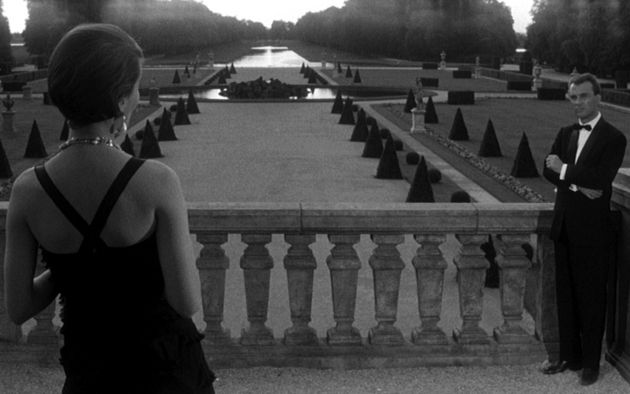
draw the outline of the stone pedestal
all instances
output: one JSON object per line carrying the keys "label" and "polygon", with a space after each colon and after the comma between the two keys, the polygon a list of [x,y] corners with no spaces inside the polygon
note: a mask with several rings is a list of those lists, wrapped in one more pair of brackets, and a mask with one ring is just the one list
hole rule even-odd
{"label": "stone pedestal", "polygon": [[14,133],[14,124],[13,126],[15,112],[11,111],[5,111],[7,112],[2,112],[2,130],[3,134],[10,134]]}
{"label": "stone pedestal", "polygon": [[441,61],[439,64],[439,70],[443,70],[442,71],[446,70],[446,63],[445,61]]}
{"label": "stone pedestal", "polygon": [[23,99],[29,101],[32,99],[32,89],[30,86],[26,85],[22,87]]}
{"label": "stone pedestal", "polygon": [[534,78],[533,81],[532,87],[533,91],[537,91],[543,87],[543,80],[540,78]]}
{"label": "stone pedestal", "polygon": [[410,132],[411,134],[416,133],[425,132],[426,130],[424,118],[426,111],[423,109],[413,108],[411,110],[412,122],[412,126]]}
{"label": "stone pedestal", "polygon": [[160,105],[159,98],[159,88],[157,87],[152,87],[150,88],[149,89],[149,102],[151,106],[158,106]]}

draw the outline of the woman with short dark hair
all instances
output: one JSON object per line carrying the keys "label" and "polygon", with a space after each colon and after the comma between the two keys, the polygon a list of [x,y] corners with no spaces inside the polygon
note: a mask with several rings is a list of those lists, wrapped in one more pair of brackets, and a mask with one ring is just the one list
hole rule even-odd
{"label": "woman with short dark hair", "polygon": [[[64,341],[60,360],[67,375],[62,393],[213,393],[213,375],[207,365],[200,343],[201,337],[190,317],[201,308],[200,280],[193,258],[186,208],[179,180],[173,170],[160,162],[133,158],[118,148],[117,140],[124,136],[127,121],[139,101],[138,87],[141,75],[142,51],[133,39],[115,25],[91,24],[76,27],[63,37],[51,56],[48,80],[50,98],[68,120],[71,128],[68,139],[56,154],[42,164],[25,171],[15,180],[7,215],[5,268],[6,302],[9,315],[16,324],[22,324],[45,308],[60,294]],[[34,275],[39,249],[46,269],[38,276]]]}

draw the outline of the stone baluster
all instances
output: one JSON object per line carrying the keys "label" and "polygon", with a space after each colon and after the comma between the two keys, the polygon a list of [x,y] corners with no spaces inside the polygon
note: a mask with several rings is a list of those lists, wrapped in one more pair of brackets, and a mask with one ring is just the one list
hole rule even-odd
{"label": "stone baluster", "polygon": [[[34,317],[37,324],[28,334],[27,341],[29,344],[48,345],[57,345],[59,342],[59,338],[56,327],[54,326],[52,321],[55,315],[56,299],[44,309]],[[38,264],[36,268],[36,276],[41,274],[45,269],[44,264]]]}
{"label": "stone baluster", "polygon": [[531,266],[531,262],[527,257],[522,245],[530,242],[530,234],[505,234],[498,237],[496,261],[500,271],[500,291],[501,307],[504,320],[503,324],[494,330],[494,336],[498,343],[531,343],[534,338],[526,332],[520,324],[523,318],[524,302],[527,271]]}
{"label": "stone baluster", "polygon": [[284,260],[284,266],[287,272],[289,298],[292,326],[285,331],[284,338],[285,345],[315,345],[319,342],[315,330],[308,325],[311,320],[311,309],[312,303],[314,270],[317,264],[312,251],[308,246],[315,242],[315,234],[300,235],[294,234],[286,234],[284,237],[286,242],[290,244],[290,246]]}
{"label": "stone baluster", "polygon": [[199,270],[201,284],[204,316],[204,321],[206,322],[205,335],[205,340],[213,345],[222,344],[227,344],[231,342],[229,330],[223,328],[222,326],[224,307],[225,291],[226,271],[229,266],[229,259],[226,255],[222,245],[228,241],[228,234],[214,234],[201,232],[196,235],[197,241],[203,245],[197,260],[197,266]]}
{"label": "stone baluster", "polygon": [[327,343],[331,345],[360,345],[362,341],[359,330],[353,327],[358,279],[358,271],[361,267],[361,263],[353,246],[360,241],[360,234],[336,235],[330,234],[327,239],[334,245],[326,261],[330,271],[332,292],[333,310],[336,326],[327,330]]}
{"label": "stone baluster", "polygon": [[[19,326],[10,321],[5,305],[4,292],[4,265],[0,266],[0,340],[5,340],[9,342],[16,342],[20,340],[21,336],[21,330]],[[0,230],[0,258],[4,264],[5,248],[5,230]]]}
{"label": "stone baluster", "polygon": [[446,238],[444,235],[415,235],[415,240],[420,244],[412,261],[416,271],[419,315],[421,320],[421,325],[412,332],[412,342],[419,345],[445,345],[449,343],[445,333],[437,327],[441,313],[445,271],[447,264],[439,248]]}
{"label": "stone baluster", "polygon": [[537,237],[537,261],[534,281],[537,285],[534,303],[534,310],[530,311],[535,319],[535,324],[536,336],[543,342],[550,361],[559,361],[559,342],[558,323],[555,266],[555,250],[553,242],[549,237],[547,233],[540,233]]}
{"label": "stone baluster", "polygon": [[247,246],[240,261],[240,267],[243,269],[248,320],[250,325],[247,329],[243,329],[240,341],[242,345],[270,345],[274,344],[274,340],[272,330],[265,325],[267,318],[270,287],[270,271],[274,264],[273,260],[266,246],[272,239],[271,234],[242,234],[242,240]]}
{"label": "stone baluster", "polygon": [[404,241],[403,235],[372,235],[372,240],[377,246],[369,260],[369,264],[373,270],[375,305],[375,317],[378,325],[370,329],[368,337],[370,343],[374,345],[401,345],[405,342],[403,336],[399,329],[394,326],[396,319],[400,285],[400,276],[404,265],[396,246]]}
{"label": "stone baluster", "polygon": [[459,294],[460,313],[463,321],[461,329],[456,329],[453,334],[454,339],[461,344],[489,344],[490,340],[485,331],[479,327],[483,306],[483,290],[485,279],[486,270],[489,266],[484,253],[480,247],[489,237],[484,234],[478,234],[470,235],[456,235],[461,244],[459,254],[454,258],[454,262],[457,268],[457,278]]}

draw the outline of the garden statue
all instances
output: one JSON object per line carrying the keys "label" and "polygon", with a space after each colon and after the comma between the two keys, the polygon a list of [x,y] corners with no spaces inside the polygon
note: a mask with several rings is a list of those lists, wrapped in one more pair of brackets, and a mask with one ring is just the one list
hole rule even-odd
{"label": "garden statue", "polygon": [[416,104],[415,108],[411,109],[412,121],[412,126],[410,132],[411,133],[423,132],[426,131],[425,124],[424,120],[425,112],[423,101],[423,87],[422,82],[420,77],[416,77],[416,85],[414,89],[414,100]]}
{"label": "garden statue", "polygon": [[475,62],[474,77],[477,78],[479,78],[481,74],[480,65],[480,57],[476,55]]}
{"label": "garden statue", "polygon": [[160,105],[159,100],[159,88],[156,80],[153,76],[150,80],[149,85],[149,101],[151,106],[158,106]]}
{"label": "garden statue", "polygon": [[5,99],[2,100],[2,103],[5,108],[5,112],[11,112],[11,110],[15,102],[11,97],[10,94],[7,94]]}
{"label": "garden statue", "polygon": [[15,102],[8,93],[2,101],[2,103],[5,109],[2,113],[3,122],[2,123],[2,130],[4,134],[11,134],[14,132],[13,123],[15,112],[12,111],[12,108]]}
{"label": "garden statue", "polygon": [[414,97],[416,105],[416,109],[420,110],[424,110],[423,97],[423,87],[422,82],[420,77],[416,77],[416,86],[414,90]]}
{"label": "garden statue", "polygon": [[534,79],[533,82],[533,90],[536,91],[541,88],[542,88],[542,80],[541,78],[542,68],[539,63],[537,59],[534,59],[533,62],[534,63],[533,70]]}
{"label": "garden statue", "polygon": [[443,50],[440,54],[441,61],[440,62],[440,70],[445,70],[446,68],[446,60],[445,62],[446,56],[446,52]]}

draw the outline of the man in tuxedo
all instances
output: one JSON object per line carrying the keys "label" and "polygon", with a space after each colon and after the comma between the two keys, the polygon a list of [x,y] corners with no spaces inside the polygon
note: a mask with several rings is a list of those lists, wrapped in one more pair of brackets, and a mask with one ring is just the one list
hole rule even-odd
{"label": "man in tuxedo", "polygon": [[568,369],[575,371],[582,369],[581,385],[589,385],[596,382],[598,378],[605,319],[608,268],[615,237],[610,209],[612,182],[624,158],[626,143],[626,138],[619,130],[603,119],[599,109],[600,99],[600,85],[592,74],[582,74],[570,79],[567,97],[573,106],[579,122],[573,125],[561,128],[545,161],[543,176],[556,186],[556,197],[551,234],[555,247],[556,271],[556,288],[559,324],[560,352],[558,361],[545,361],[541,367],[542,373],[551,374],[563,372]]}

